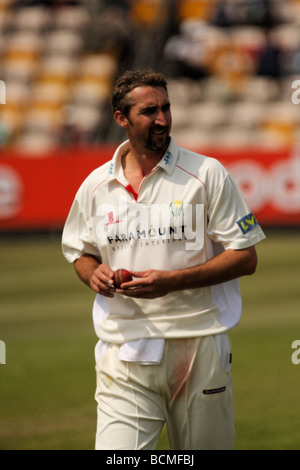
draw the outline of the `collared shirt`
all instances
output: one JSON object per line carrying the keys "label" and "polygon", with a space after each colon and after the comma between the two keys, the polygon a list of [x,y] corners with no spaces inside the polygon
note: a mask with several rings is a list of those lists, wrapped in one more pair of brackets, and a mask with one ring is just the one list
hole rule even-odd
{"label": "collared shirt", "polygon": [[[266,238],[239,189],[225,168],[215,159],[201,155],[180,147],[171,139],[168,149],[159,163],[142,181],[136,195],[125,178],[121,162],[122,157],[129,149],[128,142],[123,143],[116,151],[111,161],[92,172],[83,183],[77,193],[65,225],[62,242],[64,255],[69,262],[73,262],[83,254],[90,254],[97,257],[114,270],[121,268],[136,271],[151,269],[171,270],[192,267],[203,263],[222,250],[247,248]],[[235,326],[239,321],[241,313],[241,301],[237,279],[217,286],[176,291],[156,299],[135,299],[117,294],[111,300],[97,294],[94,305],[93,316],[96,335],[105,342],[119,344],[143,338],[167,338],[190,337],[221,333]]]}

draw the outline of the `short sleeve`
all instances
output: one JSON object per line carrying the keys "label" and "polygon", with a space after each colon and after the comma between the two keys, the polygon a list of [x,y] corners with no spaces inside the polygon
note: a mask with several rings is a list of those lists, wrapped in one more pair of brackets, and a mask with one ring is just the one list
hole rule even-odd
{"label": "short sleeve", "polygon": [[65,224],[62,237],[62,250],[64,255],[68,262],[72,263],[73,262],[84,254],[88,254],[101,259],[101,257],[97,245],[93,243],[90,231],[83,212],[80,206],[79,200],[75,198]]}
{"label": "short sleeve", "polygon": [[243,249],[254,245],[265,238],[265,236],[257,220],[251,211],[241,191],[228,172],[226,173],[224,179],[208,202],[208,236],[214,243],[221,244],[224,249]]}

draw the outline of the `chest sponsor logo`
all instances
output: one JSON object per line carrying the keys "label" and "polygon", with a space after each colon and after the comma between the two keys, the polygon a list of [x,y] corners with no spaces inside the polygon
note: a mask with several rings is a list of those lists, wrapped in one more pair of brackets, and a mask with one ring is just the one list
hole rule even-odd
{"label": "chest sponsor logo", "polygon": [[123,221],[118,219],[116,220],[115,218],[114,211],[111,211],[107,213],[107,221],[104,225],[106,226],[114,224],[117,224]]}
{"label": "chest sponsor logo", "polygon": [[183,205],[182,201],[181,201],[177,199],[169,205],[171,212],[172,213],[174,217],[181,215],[183,209]]}
{"label": "chest sponsor logo", "polygon": [[185,249],[190,250],[199,250],[203,247],[204,241],[204,235],[205,213],[203,204],[185,204],[181,201],[177,200],[171,203],[161,204],[155,204],[148,206],[140,204],[128,205],[126,198],[120,198],[117,206],[110,204],[101,204],[97,207],[96,214],[96,232],[98,239],[102,241],[106,239],[108,245],[114,247],[121,244],[132,243],[139,240],[144,240],[148,242],[171,240],[175,241],[180,240],[185,240]]}

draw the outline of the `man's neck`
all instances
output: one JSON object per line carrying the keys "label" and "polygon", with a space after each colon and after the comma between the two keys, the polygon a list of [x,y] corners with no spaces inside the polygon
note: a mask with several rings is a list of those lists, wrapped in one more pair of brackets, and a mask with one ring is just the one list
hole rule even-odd
{"label": "man's neck", "polygon": [[156,166],[163,157],[165,153],[166,149],[162,151],[158,152],[153,151],[149,150],[140,151],[130,146],[129,151],[123,156],[122,160],[122,164],[125,175],[128,173],[133,173],[142,175],[143,177],[150,173]]}
{"label": "man's neck", "polygon": [[157,166],[157,165],[163,156],[165,152],[151,152],[151,151],[138,154],[130,149],[127,153],[123,155],[122,160],[122,165],[125,176],[128,182],[137,194],[143,179]]}

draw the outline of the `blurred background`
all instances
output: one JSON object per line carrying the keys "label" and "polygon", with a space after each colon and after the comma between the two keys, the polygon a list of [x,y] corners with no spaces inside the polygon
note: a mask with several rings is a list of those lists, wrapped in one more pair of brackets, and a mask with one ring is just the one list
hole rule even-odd
{"label": "blurred background", "polygon": [[0,148],[40,152],[62,145],[93,145],[105,142],[117,142],[121,137],[112,120],[110,108],[110,95],[116,76],[126,68],[149,67],[165,73],[169,80],[174,120],[173,133],[180,142],[198,146],[217,144],[223,146],[250,145],[254,142],[262,147],[271,148],[293,143],[299,136],[299,111],[291,102],[291,84],[300,72],[300,2],[295,0],[54,0],[0,0],[0,77],[6,84],[6,106],[1,106],[0,123]]}
{"label": "blurred background", "polygon": [[18,0],[0,0],[0,66],[1,94],[5,93],[5,103],[0,104],[0,229],[61,229],[75,192],[82,181],[91,170],[111,157],[113,150],[126,137],[113,120],[110,103],[111,93],[117,76],[127,69],[147,67],[164,73],[168,79],[173,119],[173,136],[179,144],[220,159],[233,174],[260,222],[269,225],[298,225],[300,221],[300,157],[298,145],[300,132],[300,44],[300,0]]}
{"label": "blurred background", "polygon": [[[93,293],[77,280],[73,270],[62,257],[60,245],[61,231],[76,191],[83,180],[92,170],[111,158],[115,149],[125,137],[112,118],[110,96],[117,76],[127,69],[147,67],[164,73],[168,79],[173,119],[173,136],[178,144],[219,159],[231,172],[267,235],[267,240],[258,246],[259,266],[255,276],[240,281],[245,306],[242,322],[231,334],[234,351],[234,374],[236,409],[237,449],[300,449],[300,408],[297,392],[300,386],[300,366],[291,362],[292,342],[299,339],[300,193],[300,17],[300,0],[18,0],[0,0],[0,340],[6,344],[6,364],[0,364],[0,449],[93,449],[96,413],[93,397],[95,384],[93,349],[96,343],[91,316]],[[165,429],[159,443],[159,449],[169,449]]]}

